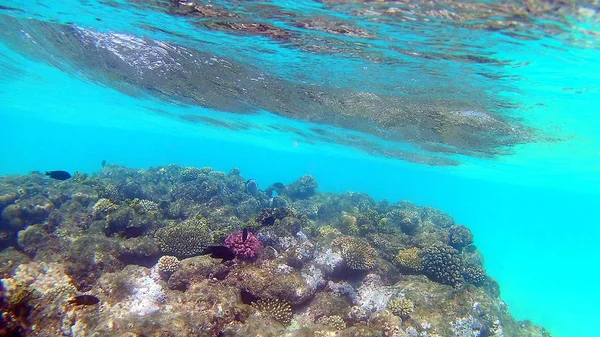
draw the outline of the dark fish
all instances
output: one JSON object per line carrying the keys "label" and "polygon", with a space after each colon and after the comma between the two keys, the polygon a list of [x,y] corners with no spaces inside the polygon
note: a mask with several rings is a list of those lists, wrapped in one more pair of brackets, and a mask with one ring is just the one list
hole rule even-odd
{"label": "dark fish", "polygon": [[230,261],[234,259],[235,255],[228,247],[224,246],[210,246],[206,249],[205,253],[210,255],[211,258],[220,259],[222,259],[222,262]]}
{"label": "dark fish", "polygon": [[285,188],[285,185],[283,183],[277,182],[275,183],[273,183],[272,186],[276,189],[281,189]]}
{"label": "dark fish", "polygon": [[246,183],[246,192],[251,195],[257,195],[259,191],[257,182],[253,179],[249,179]]}
{"label": "dark fish", "polygon": [[100,302],[100,300],[98,297],[91,295],[79,295],[81,296],[76,296],[68,302],[76,305],[94,305]]}
{"label": "dark fish", "polygon": [[103,168],[104,168],[107,162],[105,161],[107,160],[102,160],[101,165]]}
{"label": "dark fish", "polygon": [[242,237],[243,241],[246,241],[248,237],[248,229],[246,228],[244,228],[242,233]]}
{"label": "dark fish", "polygon": [[48,171],[50,172],[46,172],[45,175],[50,177],[51,178],[59,180],[66,180],[70,178],[71,178],[71,174],[65,171]]}

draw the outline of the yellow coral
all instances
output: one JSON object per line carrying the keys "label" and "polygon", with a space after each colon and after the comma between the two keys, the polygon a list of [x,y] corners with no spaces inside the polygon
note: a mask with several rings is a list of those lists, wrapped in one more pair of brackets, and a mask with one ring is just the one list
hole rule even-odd
{"label": "yellow coral", "polygon": [[321,317],[318,321],[318,323],[330,326],[339,331],[346,329],[347,325],[345,321],[341,316],[337,315],[332,315],[334,316],[325,316]]}
{"label": "yellow coral", "polygon": [[410,315],[414,310],[414,303],[410,299],[398,298],[390,300],[387,307],[395,315],[401,317],[406,317]]}
{"label": "yellow coral", "polygon": [[423,264],[421,256],[421,249],[417,248],[411,248],[405,249],[399,251],[399,252],[396,256],[396,261],[400,266],[416,271],[421,271],[423,268]]}
{"label": "yellow coral", "polygon": [[106,198],[102,198],[97,201],[93,207],[94,212],[94,216],[98,216],[102,213],[109,213],[112,211],[117,209],[117,205],[113,203],[113,202]]}
{"label": "yellow coral", "polygon": [[290,325],[293,314],[291,306],[288,302],[282,300],[276,299],[261,299],[251,304],[257,309],[257,310],[269,316],[275,320],[285,325]]}
{"label": "yellow coral", "polygon": [[367,270],[373,268],[376,262],[377,256],[377,251],[370,245],[368,243],[356,238],[350,236],[346,236],[334,240],[332,244],[335,246],[339,246],[341,250],[341,254],[347,266],[352,269],[359,270]]}
{"label": "yellow coral", "polygon": [[360,229],[357,223],[357,219],[356,217],[352,215],[345,214],[341,216],[341,221],[343,228],[345,228],[348,234],[358,234]]}
{"label": "yellow coral", "polygon": [[331,235],[338,235],[342,233],[335,227],[328,225],[324,225],[326,226],[319,227],[318,231],[320,236],[325,237]]}

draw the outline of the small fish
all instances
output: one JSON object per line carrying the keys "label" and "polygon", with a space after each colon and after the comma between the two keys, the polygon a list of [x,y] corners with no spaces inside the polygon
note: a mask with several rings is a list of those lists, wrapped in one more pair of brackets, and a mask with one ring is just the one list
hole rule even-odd
{"label": "small fish", "polygon": [[248,229],[246,228],[244,228],[242,234],[242,238],[244,242],[247,240],[248,236]]}
{"label": "small fish", "polygon": [[210,254],[210,257],[213,258],[217,259],[222,259],[222,262],[230,261],[234,259],[235,255],[228,247],[224,246],[209,246],[205,251],[206,254]]}
{"label": "small fish", "polygon": [[71,178],[71,174],[65,171],[47,171],[45,174],[45,175],[50,177],[51,178],[59,180],[66,180],[70,178]]}
{"label": "small fish", "polygon": [[251,195],[257,195],[259,191],[257,182],[253,179],[249,179],[246,183],[246,192]]}
{"label": "small fish", "polygon": [[276,189],[281,189],[285,188],[285,185],[283,183],[277,182],[275,183],[273,183],[272,186]]}
{"label": "small fish", "polygon": [[94,305],[100,302],[100,300],[98,297],[91,295],[79,295],[81,296],[76,296],[69,301],[69,303],[71,303],[75,305]]}
{"label": "small fish", "polygon": [[102,160],[101,164],[102,168],[104,168],[107,162],[105,161],[107,160]]}

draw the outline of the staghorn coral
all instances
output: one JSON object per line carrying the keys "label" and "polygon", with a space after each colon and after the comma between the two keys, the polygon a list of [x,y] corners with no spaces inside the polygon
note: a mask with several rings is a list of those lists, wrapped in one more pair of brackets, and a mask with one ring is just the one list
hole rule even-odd
{"label": "staghorn coral", "polygon": [[225,241],[225,246],[229,248],[235,254],[237,258],[242,259],[252,259],[256,258],[263,246],[262,242],[251,232],[247,232],[247,237],[245,241],[243,238],[243,232],[239,232],[229,235]]}
{"label": "staghorn coral", "polygon": [[421,255],[421,249],[414,247],[413,248],[405,249],[399,251],[394,260],[401,266],[410,270],[418,272],[422,271],[423,267],[423,261]]}
{"label": "staghorn coral", "polygon": [[402,298],[398,297],[393,299],[389,301],[387,307],[390,312],[397,316],[402,317],[408,317],[414,310],[414,303],[409,299]]}
{"label": "staghorn coral", "polygon": [[269,316],[275,320],[285,325],[290,325],[293,314],[291,306],[288,302],[282,300],[276,299],[259,299],[251,304],[259,311]]}
{"label": "staghorn coral", "polygon": [[180,262],[178,258],[174,256],[170,256],[166,255],[167,256],[163,256],[158,260],[157,265],[158,270],[164,273],[169,274],[173,273],[179,268]]}
{"label": "staghorn coral", "polygon": [[425,247],[422,251],[423,265],[424,274],[434,281],[454,286],[458,286],[462,280],[462,261],[457,250],[449,246],[441,244]]}
{"label": "staghorn coral", "polygon": [[188,257],[201,254],[207,246],[211,244],[212,240],[211,236],[208,231],[208,227],[204,221],[200,220],[187,220],[182,223],[168,226],[160,229],[155,232],[155,237],[163,253],[170,254],[179,257]]}
{"label": "staghorn coral", "polygon": [[370,245],[368,243],[356,238],[350,236],[346,236],[334,240],[333,245],[340,247],[342,257],[347,266],[351,269],[358,270],[367,270],[373,268],[375,265],[377,257],[377,251]]}
{"label": "staghorn coral", "polygon": [[469,245],[473,243],[473,236],[471,232],[467,227],[458,225],[450,226],[449,233],[449,244],[453,247],[460,251],[464,247]]}

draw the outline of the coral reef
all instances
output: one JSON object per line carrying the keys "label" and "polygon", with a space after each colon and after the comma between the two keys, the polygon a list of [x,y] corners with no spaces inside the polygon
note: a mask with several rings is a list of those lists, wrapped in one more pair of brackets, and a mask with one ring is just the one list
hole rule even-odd
{"label": "coral reef", "polygon": [[460,251],[464,247],[469,245],[473,243],[473,236],[470,230],[464,226],[456,225],[449,228],[449,244]]}
{"label": "coral reef", "polygon": [[399,251],[394,260],[401,266],[409,270],[413,271],[418,272],[422,271],[423,267],[423,261],[421,255],[421,249],[415,247],[411,248],[405,249]]}
{"label": "coral reef", "polygon": [[[94,175],[76,173],[68,181],[49,180],[37,171],[28,175],[0,177],[0,234],[0,322],[1,332],[23,336],[286,336],[290,337],[313,336],[485,336],[550,337],[544,328],[513,320],[500,296],[500,286],[484,269],[483,258],[475,246],[469,228],[455,224],[452,217],[433,208],[420,207],[407,201],[389,203],[358,193],[331,194],[318,192],[316,179],[307,175],[288,185],[273,182],[265,192],[246,188],[247,181],[236,168],[227,174],[208,168],[181,167],[174,165],[138,170],[110,164]],[[235,254],[236,258],[220,259],[208,254],[218,248]]]}
{"label": "coral reef", "polygon": [[267,315],[277,321],[285,325],[287,325],[291,323],[293,312],[290,304],[284,301],[277,299],[259,299],[251,304],[259,311]]}
{"label": "coral reef", "polygon": [[424,273],[433,280],[445,284],[457,286],[462,282],[462,261],[458,252],[453,248],[446,245],[440,244],[427,247],[422,250],[423,266]]}
{"label": "coral reef", "polygon": [[377,251],[369,244],[357,238],[349,236],[345,236],[337,239],[334,242],[334,246],[339,246],[341,251],[341,255],[348,268],[356,270],[367,270],[373,268],[377,260]]}
{"label": "coral reef", "polygon": [[163,256],[158,260],[157,265],[158,270],[164,273],[169,274],[174,273],[179,268],[180,264],[180,262],[178,258],[174,256]]}
{"label": "coral reef", "polygon": [[398,298],[390,300],[387,307],[389,311],[396,315],[400,317],[408,317],[414,310],[414,303],[410,299]]}
{"label": "coral reef", "polygon": [[257,257],[263,246],[262,242],[251,232],[247,232],[247,237],[243,238],[243,232],[238,232],[233,234],[229,235],[225,241],[225,246],[232,250],[236,257],[240,259],[253,259]]}
{"label": "coral reef", "polygon": [[212,238],[204,221],[194,219],[192,220],[187,220],[179,224],[175,224],[159,229],[155,234],[155,239],[159,243],[162,253],[171,254],[178,257],[187,257],[199,255],[212,243]]}

